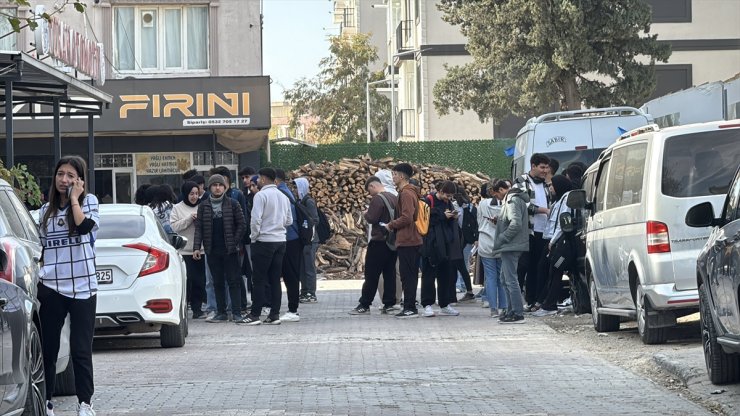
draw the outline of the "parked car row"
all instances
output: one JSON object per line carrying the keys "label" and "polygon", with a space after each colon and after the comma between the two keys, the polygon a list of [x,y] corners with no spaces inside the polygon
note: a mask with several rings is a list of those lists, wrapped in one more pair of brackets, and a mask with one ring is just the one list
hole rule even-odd
{"label": "parked car row", "polygon": [[[715,383],[740,381],[740,348],[740,314],[738,300],[740,231],[738,205],[740,186],[737,173],[740,156],[740,120],[705,123],[661,129],[656,125],[644,126],[626,133],[601,153],[596,162],[585,171],[582,190],[571,192],[566,204],[576,210],[576,218],[563,219],[576,225],[579,247],[577,271],[573,271],[571,290],[576,312],[591,312],[595,330],[601,332],[618,331],[623,320],[637,320],[639,336],[646,345],[664,343],[667,339],[666,329],[676,324],[677,318],[700,311],[705,354],[710,378]],[[714,212],[722,212],[722,217],[715,219]]]}
{"label": "parked car row", "polygon": [[[101,205],[101,227],[97,235],[96,248],[97,256],[96,267],[99,289],[96,318],[96,335],[124,334],[160,331],[160,344],[164,347],[183,347],[187,333],[186,275],[184,262],[177,250],[187,243],[180,235],[167,236],[150,208],[136,205]],[[0,361],[0,414],[46,415],[45,401],[46,385],[42,352],[39,312],[40,305],[36,295],[42,250],[38,232],[38,220],[29,213],[7,182],[0,179],[0,343],[2,350]],[[69,349],[69,316],[62,331],[55,386],[56,395],[70,395],[75,393],[74,378]]]}

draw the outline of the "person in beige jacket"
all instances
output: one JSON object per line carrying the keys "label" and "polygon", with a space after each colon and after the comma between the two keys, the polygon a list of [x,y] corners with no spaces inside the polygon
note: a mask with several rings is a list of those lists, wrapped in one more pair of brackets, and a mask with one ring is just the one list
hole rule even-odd
{"label": "person in beige jacket", "polygon": [[186,264],[187,274],[187,298],[190,303],[193,314],[193,319],[205,319],[205,314],[202,310],[202,304],[206,301],[205,283],[205,260],[201,258],[197,260],[193,258],[193,248],[195,229],[195,220],[197,216],[198,206],[201,200],[199,196],[199,187],[195,182],[187,181],[181,187],[182,193],[185,197],[183,201],[174,206],[170,215],[170,223],[173,230],[180,235],[187,238],[187,245],[180,250]]}

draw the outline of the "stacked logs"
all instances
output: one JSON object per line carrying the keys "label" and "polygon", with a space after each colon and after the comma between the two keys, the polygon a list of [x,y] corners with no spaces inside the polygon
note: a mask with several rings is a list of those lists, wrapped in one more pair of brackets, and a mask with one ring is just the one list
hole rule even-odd
{"label": "stacked logs", "polygon": [[[331,224],[334,234],[330,240],[319,248],[316,261],[317,267],[331,278],[356,277],[364,271],[365,253],[367,242],[367,226],[362,215],[370,201],[364,188],[366,179],[382,169],[390,169],[397,163],[390,157],[374,160],[368,155],[352,159],[344,158],[337,162],[308,163],[292,172],[292,178],[307,177],[311,185],[311,193]],[[445,167],[430,165],[415,166],[418,174],[413,177],[421,182],[423,196],[427,193],[435,180],[450,180],[464,186],[470,199],[477,203],[480,199],[480,188],[483,183],[490,181],[488,176],[479,172],[474,174]]]}

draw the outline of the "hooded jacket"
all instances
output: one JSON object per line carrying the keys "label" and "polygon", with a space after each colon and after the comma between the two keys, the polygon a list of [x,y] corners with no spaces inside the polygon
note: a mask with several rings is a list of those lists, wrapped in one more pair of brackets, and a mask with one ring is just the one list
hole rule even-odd
{"label": "hooded jacket", "polygon": [[[278,190],[282,192],[287,196],[291,203],[290,205],[291,213],[293,219],[297,218],[296,209],[294,205],[295,199],[294,195],[285,182],[281,182],[277,187]],[[286,229],[286,240],[289,241],[297,240],[299,238],[297,221],[293,221]]]}
{"label": "hooded jacket", "polygon": [[396,231],[396,247],[417,247],[422,245],[422,238],[417,229],[415,223],[416,216],[420,194],[419,190],[415,185],[407,184],[402,188],[400,192],[396,209],[398,217],[389,223],[390,229]]}
{"label": "hooded jacket", "polygon": [[525,252],[529,250],[529,218],[527,210],[527,205],[530,199],[528,191],[512,187],[504,200],[502,209],[497,221],[493,253],[495,255],[505,252]]}
{"label": "hooded jacket", "polygon": [[386,169],[378,170],[375,175],[381,182],[384,187],[385,192],[387,192],[397,197],[399,192],[396,189],[392,179],[392,172]]}
{"label": "hooded jacket", "polygon": [[319,238],[315,228],[319,221],[318,210],[315,200],[310,195],[310,186],[309,181],[305,178],[296,178],[294,181],[297,190],[299,201],[307,208],[310,222],[314,224],[312,242],[318,242]]}

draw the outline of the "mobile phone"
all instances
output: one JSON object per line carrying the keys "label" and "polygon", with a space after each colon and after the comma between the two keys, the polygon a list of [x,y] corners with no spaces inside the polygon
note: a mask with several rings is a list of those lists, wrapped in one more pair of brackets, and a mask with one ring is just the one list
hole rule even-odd
{"label": "mobile phone", "polygon": [[381,227],[385,227],[387,224],[383,222],[379,222],[379,226]]}
{"label": "mobile phone", "polygon": [[71,198],[72,186],[68,186],[67,191],[66,189],[67,195],[68,196],[66,197]]}

